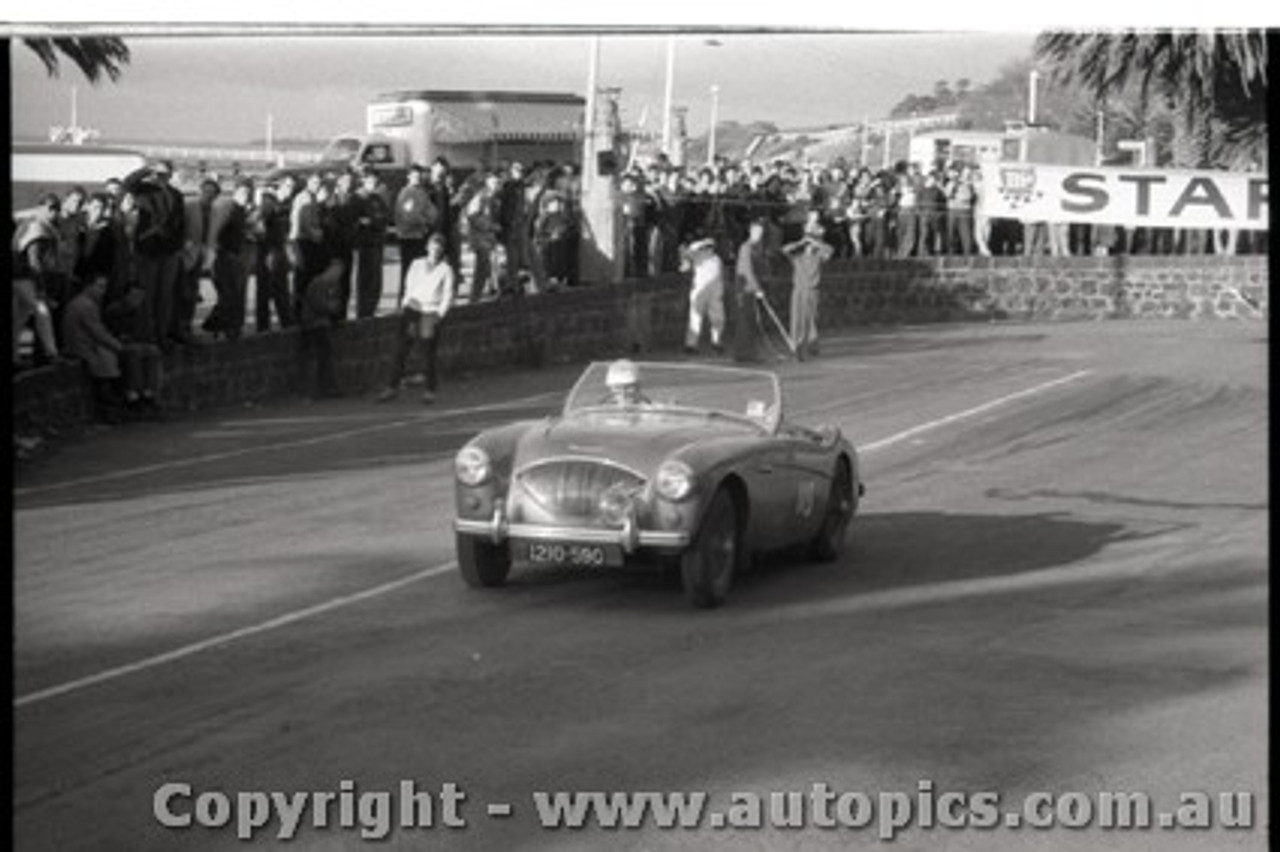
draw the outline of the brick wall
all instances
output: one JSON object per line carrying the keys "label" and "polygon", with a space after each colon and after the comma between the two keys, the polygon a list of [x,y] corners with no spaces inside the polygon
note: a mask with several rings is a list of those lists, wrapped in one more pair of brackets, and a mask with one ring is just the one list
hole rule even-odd
{"label": "brick wall", "polygon": [[[1057,320],[1147,318],[1194,319],[1263,319],[1268,313],[1268,259],[1264,256],[1120,256],[1096,258],[936,258],[834,262],[824,271],[820,325],[828,329],[857,325],[989,320]],[[536,366],[620,355],[637,347],[657,352],[680,346],[687,314],[688,276],[672,275],[652,280],[543,295],[518,302],[456,307],[443,327],[439,356],[443,377],[505,366]],[[207,408],[306,392],[309,386],[300,366],[298,334],[287,331],[174,352],[166,358],[165,405],[181,409]],[[76,366],[62,366],[28,371],[13,380],[13,423],[16,432],[74,428],[91,420],[93,408],[89,384]],[[371,392],[385,376],[396,327],[394,316],[348,323],[335,333],[339,383],[349,393]],[[764,281],[773,304],[786,322],[790,282],[784,262]]]}

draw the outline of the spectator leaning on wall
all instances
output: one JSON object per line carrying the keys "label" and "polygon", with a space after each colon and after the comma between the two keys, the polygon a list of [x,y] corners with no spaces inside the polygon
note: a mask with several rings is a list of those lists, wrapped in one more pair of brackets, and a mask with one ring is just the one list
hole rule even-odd
{"label": "spectator leaning on wall", "polygon": [[339,257],[328,260],[326,268],[309,280],[298,304],[300,335],[299,353],[301,370],[304,377],[308,374],[308,361],[314,360],[314,375],[313,394],[321,398],[341,396],[337,383],[333,348],[332,329],[341,297],[341,279],[344,273],[344,267]]}
{"label": "spectator leaning on wall", "polygon": [[455,275],[445,256],[446,242],[442,235],[435,234],[427,241],[427,255],[416,260],[409,270],[396,337],[394,353],[386,388],[377,398],[377,402],[388,402],[397,398],[409,355],[419,341],[423,344],[426,359],[425,372],[426,388],[421,399],[425,403],[434,403],[437,386],[437,351],[439,326],[449,311],[455,289]]}

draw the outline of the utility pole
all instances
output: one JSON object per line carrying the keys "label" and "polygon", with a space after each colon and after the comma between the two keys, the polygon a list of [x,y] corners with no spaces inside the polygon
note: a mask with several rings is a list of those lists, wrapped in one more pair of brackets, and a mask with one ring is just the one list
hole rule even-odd
{"label": "utility pole", "polygon": [[1099,166],[1103,165],[1105,144],[1105,103],[1100,105],[1096,113],[1095,159],[1095,165]]}
{"label": "utility pole", "polygon": [[583,237],[579,243],[579,269],[582,280],[603,283],[616,283],[622,279],[621,253],[618,249],[617,215],[612,174],[600,175],[600,153],[613,148],[611,123],[599,121],[599,80],[600,36],[592,36],[590,40],[582,162],[582,212],[584,219]]}
{"label": "utility pole", "polygon": [[1035,125],[1037,116],[1037,91],[1040,74],[1037,70],[1031,70],[1029,76],[1028,125]]}
{"label": "utility pole", "polygon": [[675,126],[673,132],[673,149],[669,155],[671,164],[678,168],[683,168],[685,164],[685,152],[687,140],[686,118],[688,107],[673,107],[673,122]]}
{"label": "utility pole", "polygon": [[676,44],[675,35],[668,36],[666,74],[663,111],[662,134],[662,151],[668,158],[672,158],[672,136],[674,76]]}
{"label": "utility pole", "polygon": [[716,127],[718,120],[718,100],[719,86],[713,83],[710,88],[711,100],[710,126],[708,143],[707,164],[714,167],[716,155]]}

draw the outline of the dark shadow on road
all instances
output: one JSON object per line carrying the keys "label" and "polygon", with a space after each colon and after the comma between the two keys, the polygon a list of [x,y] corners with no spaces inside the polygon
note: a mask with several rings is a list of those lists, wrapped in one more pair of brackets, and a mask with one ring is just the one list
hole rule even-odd
{"label": "dark shadow on road", "polygon": [[1184,510],[1209,510],[1220,509],[1254,511],[1269,511],[1268,503],[1174,501],[1115,494],[1098,491],[1063,491],[1055,489],[1040,489],[1025,491],[1001,488],[990,488],[983,493],[986,498],[1015,502],[1022,502],[1038,499],[1081,500],[1098,505],[1117,505]]}
{"label": "dark shadow on road", "polygon": [[[838,564],[814,564],[801,552],[760,554],[750,570],[736,578],[728,608],[768,609],[779,605],[860,595],[889,589],[1026,573],[1084,562],[1112,544],[1154,537],[1180,529],[1182,525],[1149,523],[1140,528],[1121,522],[1101,522],[1059,513],[1020,515],[966,515],[935,512],[865,514],[854,520],[844,557]],[[583,606],[583,594],[605,596],[586,605],[642,610],[682,610],[686,605],[678,593],[678,574],[657,565],[639,564],[617,573],[568,568],[513,571],[511,585],[515,588],[537,587],[547,607]]]}

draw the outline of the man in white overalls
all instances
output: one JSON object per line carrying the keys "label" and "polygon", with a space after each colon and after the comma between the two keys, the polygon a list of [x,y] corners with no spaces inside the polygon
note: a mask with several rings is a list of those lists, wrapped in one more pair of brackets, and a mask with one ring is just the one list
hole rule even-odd
{"label": "man in white overalls", "polygon": [[683,252],[687,267],[692,269],[692,286],[690,298],[689,323],[685,341],[685,351],[691,355],[697,352],[704,324],[710,320],[710,335],[712,347],[717,353],[722,352],[722,335],[725,324],[723,264],[715,249],[715,242],[711,239],[702,239],[689,245]]}

